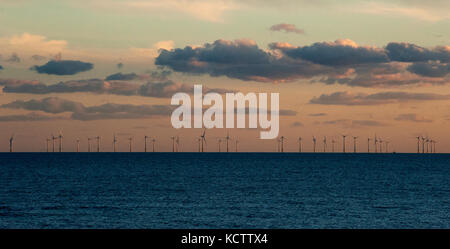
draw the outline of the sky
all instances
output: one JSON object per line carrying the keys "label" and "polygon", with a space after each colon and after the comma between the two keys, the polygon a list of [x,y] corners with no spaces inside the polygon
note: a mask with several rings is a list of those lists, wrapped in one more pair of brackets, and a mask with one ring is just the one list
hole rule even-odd
{"label": "sky", "polygon": [[[417,135],[436,140],[436,152],[450,152],[450,136],[448,129],[450,122],[450,1],[392,0],[307,1],[223,0],[98,0],[94,1],[80,0],[0,0],[0,135],[0,151],[9,151],[9,138],[14,134],[14,151],[46,151],[46,138],[63,133],[65,151],[74,151],[78,137],[81,151],[87,151],[87,138],[101,136],[102,151],[112,151],[113,134],[117,135],[119,151],[128,151],[128,138],[133,137],[134,151],[143,151],[144,135],[155,138],[157,151],[172,151],[172,136],[180,136],[180,151],[197,151],[201,129],[173,129],[170,120],[172,95],[177,92],[192,93],[193,84],[202,84],[206,92],[275,92],[280,93],[280,136],[285,136],[285,151],[298,151],[298,137],[302,137],[303,151],[312,151],[314,135],[318,141],[317,150],[323,151],[323,137],[327,137],[329,151],[332,139],[336,141],[335,151],[342,150],[342,134],[347,134],[347,151],[353,149],[352,136],[358,137],[358,151],[367,151],[367,139],[375,136],[389,142],[388,151],[417,152]],[[277,140],[259,140],[259,129],[212,129],[207,131],[208,151],[218,151],[218,141],[230,133],[230,147],[233,151],[237,139],[240,151],[277,151]]]}

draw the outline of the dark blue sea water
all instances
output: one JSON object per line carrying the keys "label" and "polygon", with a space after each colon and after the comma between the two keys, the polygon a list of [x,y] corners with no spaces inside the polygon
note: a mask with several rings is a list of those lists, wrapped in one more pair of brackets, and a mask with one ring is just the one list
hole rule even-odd
{"label": "dark blue sea water", "polygon": [[440,154],[331,154],[263,153],[1,153],[0,160],[0,228],[450,228],[450,155]]}

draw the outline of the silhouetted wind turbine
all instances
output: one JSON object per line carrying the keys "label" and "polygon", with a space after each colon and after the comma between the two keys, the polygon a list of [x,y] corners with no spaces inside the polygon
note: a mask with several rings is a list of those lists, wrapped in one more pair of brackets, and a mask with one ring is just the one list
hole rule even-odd
{"label": "silhouetted wind turbine", "polygon": [[377,148],[377,144],[378,140],[376,135],[375,133],[374,142],[375,152],[376,154],[378,149]]}
{"label": "silhouetted wind turbine", "polygon": [[279,137],[277,140],[277,152],[281,152],[281,148],[280,150],[281,146],[281,140]]}
{"label": "silhouetted wind turbine", "polygon": [[235,140],[235,152],[238,152],[238,145],[239,141],[237,140]]}
{"label": "silhouetted wind turbine", "polygon": [[52,152],[55,152],[55,142],[57,138],[58,137],[55,137],[52,133]]}
{"label": "silhouetted wind turbine", "polygon": [[146,134],[144,137],[144,152],[147,152],[147,140],[148,136]]}
{"label": "silhouetted wind turbine", "polygon": [[78,137],[76,140],[77,145],[76,146],[76,152],[80,152],[80,145],[79,147],[80,140]]}
{"label": "silhouetted wind turbine", "polygon": [[225,137],[226,141],[226,151],[229,152],[229,140],[232,138],[228,135],[230,134],[227,132],[227,136]]}
{"label": "silhouetted wind turbine", "polygon": [[313,151],[315,154],[316,150],[316,139],[313,135]]}
{"label": "silhouetted wind turbine", "polygon": [[420,153],[420,136],[415,137],[417,138],[417,153]]}
{"label": "silhouetted wind turbine", "polygon": [[176,144],[176,152],[179,152],[180,150],[180,141],[179,136],[176,136],[175,142]]}
{"label": "silhouetted wind turbine", "polygon": [[205,151],[204,148],[205,150],[207,145],[206,140],[206,129],[204,129],[204,130],[201,136],[200,135],[201,141],[201,152],[204,152]]}
{"label": "silhouetted wind turbine", "polygon": [[353,141],[354,149],[354,153],[358,152],[357,151],[356,141],[358,137],[359,136],[353,136]]}
{"label": "silhouetted wind turbine", "polygon": [[336,142],[334,138],[332,138],[332,152],[335,152],[335,146],[334,146]]}
{"label": "silhouetted wind turbine", "polygon": [[116,152],[116,148],[117,138],[115,134],[113,134],[113,152]]}
{"label": "silhouetted wind turbine", "polygon": [[129,139],[128,137],[129,143],[129,152],[132,152],[132,143],[133,139],[131,136]]}
{"label": "silhouetted wind turbine", "polygon": [[346,146],[345,139],[348,135],[342,135],[343,139],[343,153],[345,153],[346,152],[345,147]]}
{"label": "silhouetted wind turbine", "polygon": [[283,136],[281,136],[281,152],[284,152],[284,139],[287,139]]}
{"label": "silhouetted wind turbine", "polygon": [[63,140],[62,142],[63,136],[61,130],[58,137],[59,139],[59,152],[62,152],[62,148],[63,144],[62,146]]}
{"label": "silhouetted wind turbine", "polygon": [[370,140],[371,142],[370,136],[367,140],[367,152],[370,153]]}
{"label": "silhouetted wind turbine", "polygon": [[389,141],[385,141],[386,146],[385,150],[386,148],[386,153],[390,152],[389,151],[388,146],[390,142]]}
{"label": "silhouetted wind turbine", "polygon": [[155,145],[156,139],[154,138],[152,138],[152,152],[155,152]]}
{"label": "silhouetted wind turbine", "polygon": [[46,138],[46,151],[49,152],[49,144],[51,140],[50,138]]}
{"label": "silhouetted wind turbine", "polygon": [[14,133],[9,139],[9,152],[13,152],[13,147],[14,137]]}
{"label": "silhouetted wind turbine", "polygon": [[175,152],[175,137],[173,136],[171,136],[172,142],[172,152]]}
{"label": "silhouetted wind turbine", "polygon": [[383,141],[380,137],[378,140],[380,148],[379,146],[379,152],[382,153],[382,145]]}
{"label": "silhouetted wind turbine", "polygon": [[219,137],[218,142],[218,152],[221,152],[221,143],[222,141]]}
{"label": "silhouetted wind turbine", "polygon": [[323,141],[323,147],[324,145],[323,150],[324,154],[325,153],[327,149],[327,139],[325,135]]}
{"label": "silhouetted wind turbine", "polygon": [[302,139],[300,136],[298,139],[299,149],[299,153],[303,152],[302,151]]}
{"label": "silhouetted wind turbine", "polygon": [[91,142],[90,144],[91,138],[88,137],[88,152],[91,152]]}
{"label": "silhouetted wind turbine", "polygon": [[422,136],[421,138],[422,140],[422,153],[425,153],[425,137]]}
{"label": "silhouetted wind turbine", "polygon": [[100,141],[101,137],[99,136],[96,137],[97,143],[97,152],[100,152]]}

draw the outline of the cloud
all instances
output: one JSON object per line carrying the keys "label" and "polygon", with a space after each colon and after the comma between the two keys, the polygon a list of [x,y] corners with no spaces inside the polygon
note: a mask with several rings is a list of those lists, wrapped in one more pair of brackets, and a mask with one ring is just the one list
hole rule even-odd
{"label": "cloud", "polygon": [[431,77],[444,77],[448,74],[450,73],[450,63],[441,63],[434,61],[430,61],[426,62],[416,62],[409,66],[408,66],[407,70],[411,72],[422,76]]}
{"label": "cloud", "polygon": [[293,123],[292,122],[291,127],[303,127],[303,124],[300,122],[297,121]]}
{"label": "cloud", "polygon": [[63,117],[42,115],[34,112],[33,112],[30,113],[21,115],[6,115],[0,116],[0,122],[22,122],[27,121],[25,122],[32,121],[41,121],[54,120],[63,119]]}
{"label": "cloud", "polygon": [[269,28],[272,31],[283,31],[286,33],[291,33],[304,34],[304,31],[305,30],[297,28],[294,24],[291,24],[282,23],[274,25]]}
{"label": "cloud", "polygon": [[450,99],[450,95],[446,95],[427,93],[419,93],[397,92],[383,92],[371,94],[361,93],[353,93],[345,91],[346,92],[336,92],[329,94],[322,94],[321,96],[312,98],[309,103],[313,104],[328,105],[346,105],[350,106],[361,105],[376,105],[396,103],[410,101],[419,101],[442,100],[446,100]]}
{"label": "cloud", "polygon": [[6,61],[6,62],[13,63],[17,63],[21,62],[21,58],[19,57],[17,53],[13,53]]}
{"label": "cloud", "polygon": [[31,58],[32,60],[37,61],[47,60],[47,57],[36,54],[34,55],[32,55]]}
{"label": "cloud", "polygon": [[417,115],[417,114],[412,113],[409,113],[405,114],[401,114],[396,117],[395,120],[400,121],[405,121],[418,122],[422,122],[429,123],[434,121],[427,119],[423,118],[419,118]]}
{"label": "cloud", "polygon": [[109,81],[112,80],[134,80],[139,78],[139,76],[135,73],[123,74],[119,72],[120,73],[113,74],[106,77],[105,80]]}
{"label": "cloud", "polygon": [[386,46],[386,50],[389,57],[391,61],[410,62],[416,62],[434,60],[438,60],[442,62],[450,62],[450,46],[438,46],[430,49],[418,46],[414,44],[408,43],[401,43],[391,42]]}
{"label": "cloud", "polygon": [[338,70],[328,68],[305,61],[291,59],[277,56],[259,48],[253,40],[242,39],[233,41],[220,40],[197,47],[188,46],[183,49],[162,50],[160,54],[155,61],[156,65],[168,67],[174,71],[195,74],[208,74],[214,77],[225,76],[232,78],[248,81],[271,82],[281,82],[290,81],[300,78],[309,78],[323,74],[332,74]]}
{"label": "cloud", "polygon": [[316,117],[327,116],[327,114],[325,113],[312,113],[310,114],[309,115],[309,116]]}
{"label": "cloud", "polygon": [[35,111],[42,111],[48,113],[57,114],[66,112],[71,113],[71,118],[77,120],[81,120],[85,121],[89,120],[110,119],[137,119],[148,118],[154,116],[169,116],[174,109],[174,106],[156,105],[142,105],[120,104],[115,104],[109,103],[101,105],[88,107],[78,102],[71,101],[55,97],[50,97],[39,100],[34,99],[27,101],[19,100],[0,106],[4,108],[21,109]]}
{"label": "cloud", "polygon": [[[69,93],[84,92],[100,94],[109,94],[131,96],[138,96],[162,98],[167,98],[172,97],[175,93],[180,92],[193,93],[193,85],[175,82],[170,80],[162,82],[149,82],[142,84],[134,82],[124,81],[107,81],[99,79],[77,80],[73,80],[50,85],[44,84],[38,81],[34,81],[7,79],[0,79],[0,86],[4,86],[3,91],[5,93],[16,93],[39,94],[62,93]],[[211,88],[203,87],[204,93],[215,92],[220,94],[235,91],[218,88]]]}
{"label": "cloud", "polygon": [[271,47],[279,49],[287,56],[296,59],[303,59],[318,64],[333,66],[341,66],[370,63],[378,63],[387,62],[388,60],[387,56],[384,50],[380,48],[365,46],[360,46],[351,40],[347,39],[342,39],[331,42],[318,42],[309,46],[297,47],[283,47],[275,46],[278,44],[272,44]]}
{"label": "cloud", "polygon": [[37,35],[26,33],[22,33],[22,34],[5,37],[0,37],[0,45],[3,51],[11,51],[9,52],[19,51],[23,55],[32,56],[38,53],[45,54],[54,54],[62,51],[66,49],[67,45],[67,41],[63,40],[49,40],[46,36]]}
{"label": "cloud", "polygon": [[30,69],[36,71],[41,74],[65,75],[73,75],[82,72],[91,70],[93,68],[93,64],[80,61],[68,60],[64,60],[58,61],[52,60],[43,65],[39,66],[34,66]]}
{"label": "cloud", "polygon": [[321,124],[326,125],[337,125],[341,126],[345,128],[353,128],[372,127],[376,127],[387,126],[387,124],[378,121],[372,120],[357,120],[343,119],[339,119],[337,120],[331,120],[322,122]]}

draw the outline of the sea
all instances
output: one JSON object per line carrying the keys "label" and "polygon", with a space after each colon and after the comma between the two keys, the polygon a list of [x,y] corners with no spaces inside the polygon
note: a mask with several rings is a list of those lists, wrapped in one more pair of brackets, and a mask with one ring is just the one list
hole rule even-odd
{"label": "sea", "polygon": [[245,229],[262,228],[423,228],[450,228],[450,154],[444,154],[291,153],[290,153],[0,153],[0,228],[148,228],[152,229],[175,228],[191,229],[200,228],[241,228]]}

